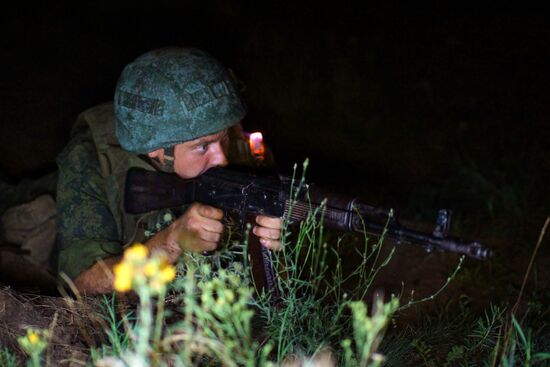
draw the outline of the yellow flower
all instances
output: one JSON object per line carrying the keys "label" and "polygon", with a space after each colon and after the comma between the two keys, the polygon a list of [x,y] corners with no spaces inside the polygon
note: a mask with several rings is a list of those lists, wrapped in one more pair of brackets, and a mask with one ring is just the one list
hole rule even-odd
{"label": "yellow flower", "polygon": [[48,344],[47,338],[48,338],[48,330],[35,330],[31,328],[28,328],[26,334],[26,335],[19,337],[17,340],[22,349],[30,356],[38,357],[47,346]]}
{"label": "yellow flower", "polygon": [[160,279],[163,283],[167,283],[171,281],[175,278],[176,274],[176,270],[174,266],[170,265],[165,265],[161,270],[159,275]]}
{"label": "yellow flower", "polygon": [[29,330],[27,337],[30,343],[33,345],[37,344],[40,340],[40,339],[39,335],[35,332],[31,330]]}
{"label": "yellow flower", "polygon": [[159,270],[159,265],[157,261],[151,260],[146,263],[143,269],[144,274],[149,278],[153,277]]}
{"label": "yellow flower", "polygon": [[131,290],[132,286],[132,279],[134,270],[132,266],[124,261],[122,261],[114,266],[114,276],[115,274],[114,286],[115,290],[121,292],[125,292]]}
{"label": "yellow flower", "polygon": [[148,248],[144,245],[140,243],[137,243],[126,250],[125,249],[124,255],[124,259],[125,261],[134,262],[139,262],[144,260],[148,255]]}

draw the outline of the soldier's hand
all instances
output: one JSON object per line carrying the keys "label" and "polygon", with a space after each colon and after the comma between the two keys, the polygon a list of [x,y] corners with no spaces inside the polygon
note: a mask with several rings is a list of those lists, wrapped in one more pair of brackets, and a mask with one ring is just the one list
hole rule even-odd
{"label": "soldier's hand", "polygon": [[281,218],[265,216],[260,215],[256,217],[256,221],[257,225],[253,227],[253,233],[260,238],[260,243],[264,246],[270,249],[275,250],[280,250],[282,246],[281,239],[281,231],[283,222]]}
{"label": "soldier's hand", "polygon": [[225,213],[220,209],[199,203],[194,203],[188,208],[186,212],[175,221],[170,227],[172,227],[171,239],[177,242],[183,250],[197,252],[216,250],[223,231],[223,225],[221,221]]}

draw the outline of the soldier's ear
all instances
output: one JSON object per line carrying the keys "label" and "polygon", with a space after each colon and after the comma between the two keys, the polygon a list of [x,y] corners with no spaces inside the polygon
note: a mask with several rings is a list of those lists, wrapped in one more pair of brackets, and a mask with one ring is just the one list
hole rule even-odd
{"label": "soldier's ear", "polygon": [[160,148],[158,149],[153,151],[146,154],[152,159],[154,159],[156,160],[162,164],[164,164],[164,157],[165,151],[164,153],[164,148]]}

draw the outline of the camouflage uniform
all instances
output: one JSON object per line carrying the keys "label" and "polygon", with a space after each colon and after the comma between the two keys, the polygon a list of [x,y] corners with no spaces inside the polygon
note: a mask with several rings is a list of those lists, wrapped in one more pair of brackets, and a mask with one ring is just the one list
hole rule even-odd
{"label": "camouflage uniform", "polygon": [[57,189],[58,233],[53,261],[59,272],[63,272],[73,278],[94,264],[97,260],[121,254],[124,245],[138,241],[143,241],[170,223],[175,215],[169,211],[161,211],[142,217],[126,214],[123,209],[123,191],[126,172],[131,167],[140,167],[150,170],[155,169],[147,162],[147,158],[125,151],[119,146],[114,132],[115,120],[112,103],[108,103],[89,109],[81,114],[72,130],[70,142],[57,159],[59,174]]}
{"label": "camouflage uniform", "polygon": [[[112,104],[108,103],[87,110],[80,115],[71,132],[71,140],[58,159],[59,175],[57,188],[58,232],[53,258],[54,268],[73,278],[94,264],[97,260],[121,254],[123,247],[134,242],[144,242],[169,224],[182,213],[185,208],[177,211],[163,210],[151,213],[145,216],[128,215],[123,209],[123,195],[126,171],[131,167],[140,167],[150,170],[156,169],[148,162],[148,157],[129,152],[121,148],[115,135],[115,118]],[[251,154],[243,132],[236,129],[230,129],[231,138],[228,156],[228,160],[234,164],[265,168],[274,166],[273,156],[267,147],[264,161],[259,162]]]}

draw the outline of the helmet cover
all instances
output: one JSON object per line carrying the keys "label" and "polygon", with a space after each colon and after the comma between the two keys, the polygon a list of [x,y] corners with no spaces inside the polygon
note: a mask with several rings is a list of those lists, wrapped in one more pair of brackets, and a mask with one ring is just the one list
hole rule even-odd
{"label": "helmet cover", "polygon": [[246,114],[246,108],[237,89],[235,81],[229,70],[207,53],[197,49],[173,47],[154,50],[144,54],[125,67],[117,83],[114,99],[114,106],[116,118],[116,135],[121,146],[126,150],[140,154],[144,154],[160,148],[168,148],[180,143],[218,132],[239,122]]}

